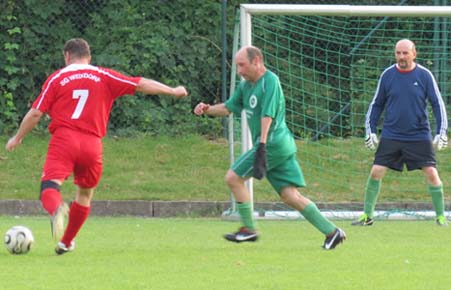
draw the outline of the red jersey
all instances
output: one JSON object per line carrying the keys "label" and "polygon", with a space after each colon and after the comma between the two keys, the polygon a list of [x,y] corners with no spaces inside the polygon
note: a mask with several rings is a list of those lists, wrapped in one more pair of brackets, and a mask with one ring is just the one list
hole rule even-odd
{"label": "red jersey", "polygon": [[40,94],[33,104],[32,107],[48,114],[52,118],[49,127],[50,134],[60,127],[64,127],[91,134],[100,137],[105,136],[108,122],[113,103],[119,96],[134,94],[138,83],[142,77],[128,77],[116,71],[87,64],[72,64],[55,72],[47,78]]}

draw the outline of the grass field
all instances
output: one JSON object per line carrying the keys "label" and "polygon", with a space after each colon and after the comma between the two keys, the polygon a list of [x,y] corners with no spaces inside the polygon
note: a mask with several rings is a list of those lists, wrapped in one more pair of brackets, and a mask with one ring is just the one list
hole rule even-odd
{"label": "grass field", "polygon": [[[95,199],[102,200],[201,200],[229,200],[223,177],[228,166],[228,156],[227,145],[224,140],[214,141],[209,141],[198,136],[190,136],[183,138],[157,137],[117,138],[104,138],[104,169],[102,178],[95,195]],[[6,199],[36,199],[38,192],[42,167],[47,149],[48,136],[28,135],[22,145],[13,152],[0,151],[0,197]],[[73,198],[74,187],[71,177],[63,186],[62,191],[65,198]],[[0,137],[0,144],[5,144],[7,139]],[[272,192],[266,196],[274,196]]]}
{"label": "grass field", "polygon": [[86,290],[90,289],[127,290],[145,289],[168,290],[172,289],[215,290],[287,290],[291,289],[396,290],[451,289],[451,276],[447,265],[451,258],[449,228],[435,226],[432,221],[379,221],[372,227],[351,227],[348,220],[335,222],[347,232],[348,240],[333,251],[322,251],[323,236],[307,223],[303,221],[259,221],[261,238],[257,243],[234,244],[221,239],[222,234],[236,229],[239,225],[235,222],[227,222],[216,219],[155,219],[133,218],[90,218],[78,236],[75,252],[57,257],[53,252],[54,242],[51,240],[48,219],[41,217],[0,217],[0,230],[4,232],[12,225],[22,224],[32,228],[36,241],[35,246],[29,254],[21,256],[10,255],[5,249],[0,252],[0,288],[4,290],[25,289],[42,290],[69,289]]}
{"label": "grass field", "polygon": [[[36,241],[35,246],[29,254],[22,256],[12,256],[6,250],[0,251],[0,290],[26,289],[41,290],[67,289],[82,290],[133,290],[149,289],[162,290],[180,289],[187,290],[282,290],[299,289],[380,290],[451,289],[451,279],[447,265],[451,257],[449,228],[439,228],[431,221],[378,221],[375,226],[368,228],[349,227],[349,221],[336,221],[347,232],[348,240],[334,251],[321,250],[324,237],[305,221],[258,221],[261,238],[256,244],[233,244],[222,240],[222,234],[236,230],[240,224],[216,219],[173,219],[111,218],[91,217],[78,236],[75,252],[62,256],[53,254],[54,243],[51,239],[48,218],[40,217],[0,217],[0,233],[15,225],[22,224],[32,228]],[[225,140],[212,141],[198,136],[190,136],[176,139],[164,137],[105,138],[105,165],[103,177],[96,192],[94,200],[228,200],[230,196],[222,178],[230,164]],[[361,140],[344,140],[337,147],[356,147],[355,156],[334,155],[320,150],[325,147],[300,143],[317,156],[325,155],[322,167],[303,168],[309,187],[302,191],[314,201],[346,202],[362,200],[362,191],[369,166],[369,155],[361,145]],[[48,136],[27,136],[23,145],[12,153],[0,152],[0,198],[5,199],[37,199],[41,169],[47,146]],[[336,164],[342,166],[350,158],[361,158],[356,176],[345,181],[349,190],[337,190],[335,194],[324,194],[322,189],[331,186],[323,182],[323,168],[337,172],[332,183],[339,184],[343,181],[339,171],[344,167],[330,168]],[[386,179],[380,201],[430,200],[429,196],[413,193],[409,190],[390,192],[385,190],[390,183],[405,189],[407,181],[392,175]],[[278,201],[268,182],[254,182],[255,201]],[[61,189],[67,201],[73,198],[74,187],[70,178]],[[446,170],[441,174],[446,187],[451,172]],[[421,181],[409,186],[420,187],[424,185]],[[332,162],[334,157],[342,160],[341,164]],[[4,135],[0,140],[0,144],[7,142]],[[301,163],[309,156],[300,156]]]}
{"label": "grass field", "polygon": [[[94,198],[96,200],[153,200],[228,201],[231,194],[224,182],[224,176],[229,166],[228,143],[223,139],[209,140],[200,136],[187,136],[175,138],[165,136],[131,138],[113,138],[109,137],[104,139],[104,172]],[[308,186],[301,191],[315,202],[362,202],[363,192],[372,161],[372,153],[365,148],[361,139],[357,138],[343,140],[323,140],[319,142],[298,141],[298,155]],[[41,172],[47,148],[48,136],[30,135],[24,140],[24,144],[12,153],[0,150],[0,197],[4,199],[37,199]],[[406,172],[401,174],[390,171],[384,179],[382,190],[379,201],[431,201],[427,192],[425,180],[420,171]],[[278,201],[278,197],[267,181],[254,182],[254,201]],[[441,165],[441,175],[445,188],[445,199],[447,196],[449,180],[451,180],[451,156],[448,149],[437,154]],[[62,192],[66,199],[72,199],[74,190],[71,178],[63,185]],[[0,144],[6,144],[7,136],[1,136]],[[311,162],[317,166],[306,166]]]}

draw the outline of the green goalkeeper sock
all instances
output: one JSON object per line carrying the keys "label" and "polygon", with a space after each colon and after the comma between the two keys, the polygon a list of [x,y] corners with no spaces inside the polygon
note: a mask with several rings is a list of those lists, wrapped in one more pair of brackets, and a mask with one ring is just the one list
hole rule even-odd
{"label": "green goalkeeper sock", "polygon": [[371,178],[368,178],[364,199],[364,213],[368,215],[368,216],[372,218],[374,213],[375,207],[376,202],[380,191],[381,185],[381,180],[375,180]]}
{"label": "green goalkeeper sock", "polygon": [[443,190],[443,186],[441,183],[439,186],[435,186],[429,185],[428,187],[428,191],[432,198],[432,202],[437,216],[444,215],[444,201]]}
{"label": "green goalkeeper sock", "polygon": [[242,222],[245,227],[254,232],[256,228],[255,223],[253,218],[252,207],[251,202],[237,202],[237,208],[240,215],[241,219]]}
{"label": "green goalkeeper sock", "polygon": [[334,232],[337,227],[325,217],[322,214],[317,207],[315,203],[311,202],[300,212],[305,218],[305,219],[321,232],[326,235],[328,235]]}

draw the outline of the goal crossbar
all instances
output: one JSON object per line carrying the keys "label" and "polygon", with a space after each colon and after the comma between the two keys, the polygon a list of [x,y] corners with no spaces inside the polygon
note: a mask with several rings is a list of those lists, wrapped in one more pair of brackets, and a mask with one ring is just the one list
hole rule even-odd
{"label": "goal crossbar", "polygon": [[376,6],[354,5],[321,5],[271,4],[241,4],[241,9],[250,14],[257,15],[304,15],[327,16],[396,16],[400,17],[405,16],[451,16],[451,6]]}

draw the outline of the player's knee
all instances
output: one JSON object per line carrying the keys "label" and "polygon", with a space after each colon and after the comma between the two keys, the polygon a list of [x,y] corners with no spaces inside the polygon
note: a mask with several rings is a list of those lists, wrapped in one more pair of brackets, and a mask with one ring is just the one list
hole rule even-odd
{"label": "player's knee", "polygon": [[374,180],[381,180],[385,175],[387,168],[382,166],[374,165],[373,166],[370,172],[370,178]]}
{"label": "player's knee", "polygon": [[59,192],[61,186],[57,183],[51,180],[45,180],[41,182],[40,192],[40,196],[42,196],[42,193],[46,190],[51,189],[55,190]]}
{"label": "player's knee", "polygon": [[441,180],[438,173],[437,169],[434,167],[426,167],[421,169],[423,170],[423,171],[429,184],[434,185],[432,186],[437,186],[441,184]]}
{"label": "player's knee", "polygon": [[228,170],[228,171],[225,176],[225,181],[228,186],[231,187],[235,186],[240,180],[239,176],[231,170]]}

